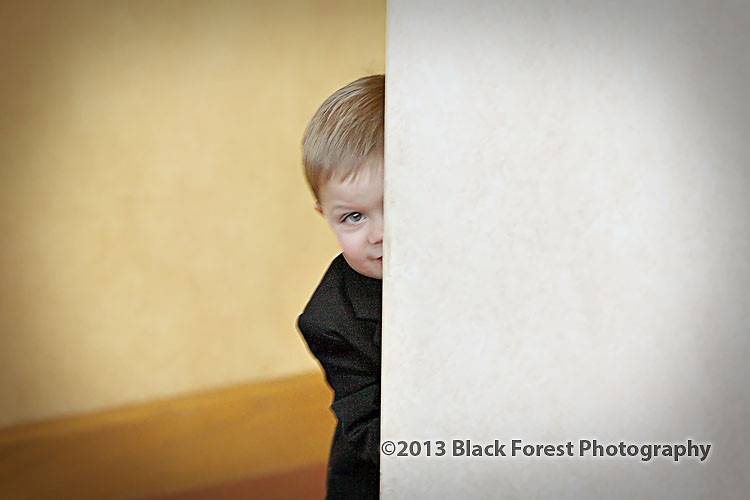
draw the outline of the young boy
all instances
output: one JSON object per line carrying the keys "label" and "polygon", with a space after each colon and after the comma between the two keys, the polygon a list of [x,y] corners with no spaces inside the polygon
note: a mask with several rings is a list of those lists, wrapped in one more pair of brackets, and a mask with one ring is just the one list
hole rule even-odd
{"label": "young boy", "polygon": [[327,499],[378,499],[379,495],[380,385],[381,350],[380,345],[383,239],[383,183],[384,75],[374,75],[359,79],[338,90],[323,102],[309,123],[303,138],[303,160],[306,177],[316,200],[315,208],[325,219],[335,234],[343,252],[333,260],[296,323],[311,351],[319,361],[334,395],[331,407],[338,420],[330,452],[327,477]]}

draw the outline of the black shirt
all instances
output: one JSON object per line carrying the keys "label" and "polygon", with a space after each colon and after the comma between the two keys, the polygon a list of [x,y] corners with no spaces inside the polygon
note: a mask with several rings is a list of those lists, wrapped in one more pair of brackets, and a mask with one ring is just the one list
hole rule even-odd
{"label": "black shirt", "polygon": [[335,393],[331,407],[338,420],[330,452],[327,477],[327,499],[379,499],[380,394],[381,350],[380,346],[382,281],[362,275],[352,269],[340,253],[330,265],[297,322],[297,326],[311,351],[321,364],[327,381]]}

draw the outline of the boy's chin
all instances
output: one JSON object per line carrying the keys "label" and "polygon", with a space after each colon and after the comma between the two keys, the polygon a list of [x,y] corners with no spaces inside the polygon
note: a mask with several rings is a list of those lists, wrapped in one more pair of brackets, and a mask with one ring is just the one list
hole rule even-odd
{"label": "boy's chin", "polygon": [[356,269],[355,267],[355,271],[362,275],[363,275],[370,278],[381,280],[382,278],[382,269],[378,270],[379,269]]}
{"label": "boy's chin", "polygon": [[344,255],[345,259],[351,268],[355,271],[361,275],[371,278],[382,280],[382,260],[371,260],[364,263],[358,263],[355,265],[353,265],[352,261]]}
{"label": "boy's chin", "polygon": [[381,280],[382,280],[382,270],[381,272],[375,273],[369,277],[376,279]]}

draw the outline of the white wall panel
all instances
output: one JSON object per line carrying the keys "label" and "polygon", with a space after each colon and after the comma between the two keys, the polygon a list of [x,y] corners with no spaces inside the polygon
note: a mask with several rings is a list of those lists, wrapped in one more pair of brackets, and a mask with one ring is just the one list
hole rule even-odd
{"label": "white wall panel", "polygon": [[597,438],[604,443],[685,443],[687,439],[713,444],[707,461],[684,457],[677,463],[663,456],[644,462],[638,457],[466,457],[382,456],[382,498],[744,498],[749,490],[750,338],[750,3],[722,1],[550,2],[391,0],[388,6],[386,198],[386,263],[384,289],[382,440],[470,440],[483,444],[514,439],[553,444]]}

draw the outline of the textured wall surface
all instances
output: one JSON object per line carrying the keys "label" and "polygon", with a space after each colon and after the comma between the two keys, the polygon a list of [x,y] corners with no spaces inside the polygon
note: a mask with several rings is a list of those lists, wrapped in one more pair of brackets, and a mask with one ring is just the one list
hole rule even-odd
{"label": "textured wall surface", "polygon": [[280,2],[254,1],[185,2],[3,1],[0,9],[0,426],[115,406],[242,382],[264,380],[319,369],[295,327],[295,320],[339,247],[324,221],[313,209],[313,199],[303,179],[300,144],[306,122],[329,93],[360,76],[384,71],[385,9],[384,1],[296,0]]}
{"label": "textured wall surface", "polygon": [[744,498],[750,486],[748,452],[750,324],[750,8],[746,2],[601,2],[591,1],[551,2],[391,0],[388,11],[388,79],[382,439],[427,441],[465,439],[480,443],[521,439],[525,443],[561,443],[597,438],[601,443],[686,444],[688,439],[713,444],[708,459],[659,457],[645,462],[638,457],[455,457],[451,449],[442,457],[382,456],[382,492],[385,499],[446,498]]}

